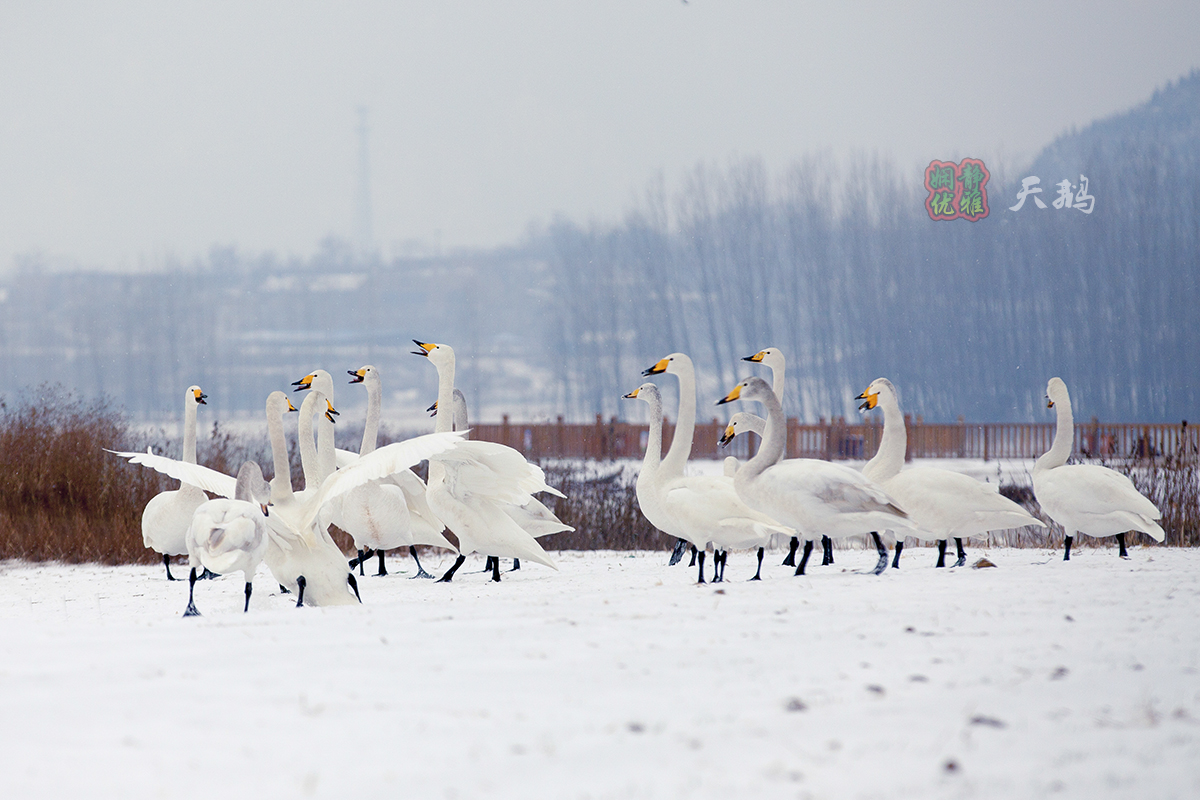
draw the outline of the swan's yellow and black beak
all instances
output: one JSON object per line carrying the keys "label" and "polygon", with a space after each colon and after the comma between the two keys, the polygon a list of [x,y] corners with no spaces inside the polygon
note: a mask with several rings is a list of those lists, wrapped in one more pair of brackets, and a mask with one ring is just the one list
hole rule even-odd
{"label": "swan's yellow and black beak", "polygon": [[288,404],[288,412],[297,412],[298,410],[291,402],[289,398],[287,402]]}
{"label": "swan's yellow and black beak", "polygon": [[727,446],[735,437],[735,430],[733,425],[728,425],[719,439],[718,444],[721,448]]}
{"label": "swan's yellow and black beak", "polygon": [[203,393],[200,389],[196,389],[192,391],[194,392],[195,400],[198,404],[207,404],[206,399],[207,395]]}
{"label": "swan's yellow and black beak", "polygon": [[419,351],[412,351],[412,354],[428,357],[429,353],[438,345],[431,343],[424,343],[414,339],[412,340],[418,347],[423,348]]}
{"label": "swan's yellow and black beak", "polygon": [[738,384],[730,393],[723,398],[717,401],[716,405],[726,404],[740,399],[740,394],[742,385]]}
{"label": "swan's yellow and black beak", "polygon": [[760,363],[763,361],[765,351],[761,351],[750,356],[746,357],[745,356],[742,360],[747,362]]}
{"label": "swan's yellow and black beak", "polygon": [[1053,408],[1054,406],[1054,402],[1048,396],[1046,397],[1047,403],[1047,408]]}
{"label": "swan's yellow and black beak", "polygon": [[293,390],[297,392],[311,388],[312,383],[315,378],[315,374],[310,374],[290,385],[297,387]]}
{"label": "swan's yellow and black beak", "polygon": [[350,382],[352,384],[362,383],[364,381],[366,372],[365,373],[365,368],[354,371],[349,371],[346,373],[352,376]]}
{"label": "swan's yellow and black beak", "polygon": [[438,403],[436,400],[431,406],[425,410],[430,413],[431,418],[432,417],[437,415]]}
{"label": "swan's yellow and black beak", "polygon": [[866,400],[859,407],[859,411],[869,410],[873,409],[877,406],[879,393],[870,393],[869,387],[868,389],[854,399],[861,400]]}
{"label": "swan's yellow and black beak", "polygon": [[642,375],[647,376],[665,373],[671,360],[667,358],[663,358],[651,367],[643,371]]}
{"label": "swan's yellow and black beak", "polygon": [[623,399],[633,399],[639,397],[640,387],[635,389],[629,393],[622,395]]}
{"label": "swan's yellow and black beak", "polygon": [[261,509],[264,516],[269,516],[268,505],[266,504],[260,504]]}
{"label": "swan's yellow and black beak", "polygon": [[325,417],[332,423],[337,423],[333,416],[340,416],[340,412],[336,411],[330,402],[327,399],[327,410],[325,413]]}

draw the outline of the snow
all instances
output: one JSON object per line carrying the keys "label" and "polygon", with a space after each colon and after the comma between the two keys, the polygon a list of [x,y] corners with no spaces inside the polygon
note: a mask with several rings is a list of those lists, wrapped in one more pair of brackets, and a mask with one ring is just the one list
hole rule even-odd
{"label": "snow", "polygon": [[733,553],[725,585],[695,585],[695,569],[666,566],[666,553],[559,553],[560,572],[530,565],[492,585],[480,573],[460,573],[452,585],[406,579],[407,559],[391,559],[392,576],[360,578],[364,606],[296,609],[262,570],[247,615],[238,576],[196,584],[201,618],[182,619],[187,582],[167,583],[161,568],[0,564],[0,704],[5,735],[0,754],[0,797],[265,797],[579,798],[772,797],[855,798],[1200,797],[1200,550],[1134,546],[1126,562],[1112,548],[1082,549],[1067,564],[1053,551],[969,548],[969,564],[986,554],[998,569],[935,569],[932,548],[906,549],[902,568],[877,577],[862,573],[876,560],[872,551],[837,551],[837,564],[797,578],[770,553],[762,582],[748,583],[753,558]]}

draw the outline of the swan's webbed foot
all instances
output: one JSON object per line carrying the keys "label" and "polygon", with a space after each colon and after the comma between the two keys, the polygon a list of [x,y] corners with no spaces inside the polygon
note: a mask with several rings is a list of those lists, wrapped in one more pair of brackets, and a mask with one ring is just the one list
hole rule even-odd
{"label": "swan's webbed foot", "polygon": [[1070,559],[1070,554],[1072,542],[1072,537],[1069,535],[1065,537],[1064,557],[1063,560],[1068,562]]}
{"label": "swan's webbed foot", "polygon": [[163,563],[165,567],[168,581],[175,581],[179,579],[174,578],[170,570],[170,556],[164,553],[163,558]]}
{"label": "swan's webbed foot", "polygon": [[222,576],[211,571],[206,567],[205,567],[202,574],[198,576],[197,580],[213,580]]}
{"label": "swan's webbed foot", "polygon": [[417,551],[415,546],[410,546],[409,551],[417,567],[417,573],[409,579],[415,578],[434,579],[433,575],[424,570],[419,561]]}
{"label": "swan's webbed foot", "polygon": [[245,585],[245,598],[244,613],[248,613],[248,608],[252,592],[252,582],[247,581]]}
{"label": "swan's webbed foot", "polygon": [[797,551],[799,547],[799,537],[791,537],[789,544],[789,551],[781,565],[794,567],[796,566],[795,557]]}
{"label": "swan's webbed foot", "polygon": [[680,562],[683,555],[686,550],[688,542],[684,539],[677,539],[668,563],[668,566],[673,566]]}
{"label": "swan's webbed foot", "polygon": [[348,572],[348,583],[355,595],[360,605],[362,602],[356,578],[353,572]]}
{"label": "swan's webbed foot", "polygon": [[966,555],[962,540],[960,537],[955,537],[955,539],[957,550],[957,559],[953,567],[959,567],[964,566],[966,559]]}
{"label": "swan's webbed foot", "polygon": [[880,575],[888,568],[888,553],[886,548],[882,543],[881,538],[877,532],[872,532],[871,535],[874,539],[879,557],[877,564],[873,571],[873,575]]}
{"label": "swan's webbed foot", "polygon": [[303,575],[299,575],[296,580],[298,585],[298,597],[296,605],[297,608],[303,607],[304,603],[303,601],[306,584],[306,579]]}
{"label": "swan's webbed foot", "polygon": [[757,554],[757,569],[755,574],[749,581],[757,581],[761,580],[761,568],[765,551],[765,547],[759,547]]}
{"label": "swan's webbed foot", "polygon": [[901,553],[904,546],[904,540],[898,539],[895,546],[895,552],[891,567],[899,570]]}
{"label": "swan's webbed foot", "polygon": [[279,584],[280,593],[283,594],[289,594],[290,590],[285,586],[283,584]]}
{"label": "swan's webbed foot", "polygon": [[831,538],[823,535],[821,540],[823,551],[822,566],[834,565],[833,551]]}
{"label": "swan's webbed foot", "polygon": [[798,576],[805,575],[805,569],[813,548],[813,540],[805,540],[802,556],[794,574],[794,576]]}
{"label": "swan's webbed foot", "polygon": [[388,574],[384,561],[384,551],[379,549],[376,553],[378,560],[378,570],[375,574],[376,577],[387,576]]}
{"label": "swan's webbed foot", "polygon": [[1123,532],[1117,534],[1117,541],[1119,545],[1119,557],[1127,559],[1128,555],[1125,538],[1125,533]]}
{"label": "swan's webbed foot", "polygon": [[947,546],[947,541],[943,539],[937,541],[937,544],[939,553],[937,562],[934,568],[941,568],[945,567],[945,554]]}
{"label": "swan's webbed foot", "polygon": [[510,572],[517,571],[521,569],[519,558],[514,558],[513,567],[509,570]]}
{"label": "swan's webbed foot", "polygon": [[194,586],[197,579],[197,573],[194,567],[190,570],[189,583],[189,598],[187,607],[183,615],[184,617],[201,616],[194,603]]}
{"label": "swan's webbed foot", "polygon": [[466,560],[465,556],[459,554],[454,564],[438,581],[447,583],[451,582],[455,573]]}

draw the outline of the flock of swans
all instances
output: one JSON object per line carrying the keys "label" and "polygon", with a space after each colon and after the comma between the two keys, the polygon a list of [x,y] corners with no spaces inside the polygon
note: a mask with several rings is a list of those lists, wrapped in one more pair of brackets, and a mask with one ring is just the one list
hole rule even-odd
{"label": "flock of swans", "polygon": [[[467,438],[466,400],[455,386],[455,357],[450,346],[414,341],[438,373],[435,432],[378,448],[383,385],[371,364],[349,372],[351,383],[364,385],[369,403],[359,453],[334,448],[334,381],[328,372],[318,369],[291,385],[308,394],[297,411],[284,391],[271,392],[265,403],[274,474],[269,484],[257,463],[245,462],[235,478],[196,464],[197,409],[207,398],[197,385],[186,390],[183,452],[180,460],[148,453],[112,452],[181,481],[180,489],[161,493],[148,503],[141,518],[144,544],[162,554],[169,581],[171,556],[187,555],[190,569],[187,616],[196,615],[195,583],[206,576],[243,572],[248,612],[254,571],[264,562],[283,591],[297,593],[297,606],[362,602],[353,569],[377,554],[380,575],[387,575],[383,551],[408,546],[420,577],[433,578],[419,565],[416,544],[444,548],[458,557],[440,580],[449,582],[471,552],[486,555],[492,580],[500,581],[499,558],[523,559],[558,569],[537,539],[571,529],[534,496],[543,492],[564,497],[546,482],[544,472],[511,447]],[[743,380],[716,403],[757,402],[765,409],[766,418],[743,412],[733,414],[719,443],[751,431],[762,438],[756,454],[744,463],[727,457],[722,476],[689,476],[687,470],[696,419],[696,372],[689,356],[673,352],[643,372],[645,376],[672,374],[680,381],[677,425],[668,451],[662,452],[663,405],[657,384],[648,381],[624,397],[646,401],[650,414],[648,443],[635,488],[642,513],[657,529],[679,540],[670,563],[676,563],[690,543],[699,583],[705,583],[705,553],[713,552],[713,581],[723,581],[728,550],[757,549],[758,568],[752,580],[760,580],[765,547],[777,536],[791,539],[785,563],[803,575],[815,542],[822,540],[825,564],[832,563],[832,541],[870,535],[880,555],[873,574],[887,570],[889,542],[897,569],[906,536],[937,541],[939,568],[944,566],[948,540],[955,539],[960,567],[966,562],[963,540],[996,530],[1046,525],[990,485],[953,471],[928,467],[905,468],[906,433],[895,387],[879,377],[859,397],[862,411],[881,408],[885,422],[878,452],[861,470],[817,459],[785,459],[786,420],[782,406],[786,361],[779,348],[770,348],[743,359],[772,369],[773,386],[757,376]],[[1137,529],[1161,542],[1160,512],[1125,476],[1101,466],[1067,464],[1074,440],[1069,393],[1061,378],[1049,380],[1047,402],[1058,414],[1053,447],[1034,464],[1034,493],[1044,512],[1066,530],[1065,561],[1075,535],[1117,536],[1122,557],[1127,555],[1124,533]],[[292,488],[283,416],[299,411],[297,431],[305,488]],[[351,534],[359,553],[348,562],[328,532],[332,524]],[[428,481],[422,481],[411,468],[428,460]]]}
{"label": "flock of swans", "polygon": [[[142,521],[144,544],[162,554],[170,580],[170,556],[187,554],[190,568],[187,616],[197,615],[194,594],[199,570],[215,574],[241,571],[245,577],[245,608],[248,612],[254,571],[264,562],[283,591],[297,593],[297,605],[343,605],[362,601],[353,568],[378,551],[381,574],[386,574],[382,551],[421,544],[445,548],[457,554],[456,562],[440,579],[448,583],[471,552],[489,556],[493,580],[500,581],[499,558],[524,559],[558,569],[537,538],[572,529],[533,496],[542,492],[563,496],[545,482],[544,472],[508,446],[467,439],[464,399],[454,387],[454,352],[449,346],[416,342],[439,374],[438,414],[434,433],[377,448],[382,392],[377,369],[369,365],[350,372],[351,382],[365,385],[368,393],[367,420],[359,453],[337,450],[333,444],[334,386],[331,374],[319,369],[292,384],[296,390],[309,392],[298,411],[297,431],[305,488],[292,488],[283,417],[296,409],[283,391],[272,392],[266,400],[266,417],[275,474],[268,485],[257,463],[245,462],[235,478],[195,463],[196,409],[206,398],[198,386],[189,387],[185,395],[185,440],[182,460],[150,453],[112,452],[181,481],[180,489],[159,494],[147,504]],[[360,553],[349,563],[328,532],[334,524],[351,534]],[[427,483],[411,470],[423,460],[429,463]],[[418,563],[418,577],[432,577]],[[206,491],[219,497],[208,501]]]}
{"label": "flock of swans", "polygon": [[[760,579],[764,550],[774,535],[791,536],[791,547],[785,563],[803,575],[816,538],[822,538],[826,564],[832,563],[832,540],[871,535],[880,555],[873,574],[881,574],[888,566],[887,542],[894,545],[893,567],[897,568],[906,536],[937,541],[939,567],[944,567],[948,539],[955,539],[958,557],[954,567],[965,564],[964,538],[984,536],[990,531],[1046,524],[998,492],[998,487],[949,470],[926,467],[905,468],[906,432],[895,388],[888,379],[878,378],[858,397],[861,411],[882,408],[885,426],[877,454],[859,471],[848,466],[815,459],[785,459],[786,421],[782,407],[786,360],[778,348],[768,348],[742,360],[770,367],[774,385],[754,376],[738,383],[717,405],[746,400],[764,406],[766,419],[741,411],[732,416],[719,443],[724,445],[741,433],[754,432],[762,438],[757,453],[745,463],[727,457],[723,477],[691,477],[685,473],[697,415],[694,365],[686,354],[672,353],[644,371],[643,375],[672,374],[679,380],[680,401],[676,431],[666,456],[661,453],[663,412],[658,386],[648,381],[624,397],[644,400],[651,409],[647,450],[637,484],[637,498],[645,516],[655,527],[679,539],[673,563],[689,542],[703,584],[705,550],[713,550],[714,581],[722,581],[728,549],[758,548],[758,569],[751,581]],[[1127,556],[1125,533],[1135,529],[1163,542],[1160,511],[1136,489],[1128,477],[1097,465],[1067,465],[1075,434],[1066,384],[1056,376],[1047,384],[1047,404],[1058,412],[1054,446],[1034,463],[1034,493],[1045,514],[1065,528],[1065,561],[1075,535],[1117,536],[1122,558]],[[805,548],[798,566],[793,559],[802,540]]]}

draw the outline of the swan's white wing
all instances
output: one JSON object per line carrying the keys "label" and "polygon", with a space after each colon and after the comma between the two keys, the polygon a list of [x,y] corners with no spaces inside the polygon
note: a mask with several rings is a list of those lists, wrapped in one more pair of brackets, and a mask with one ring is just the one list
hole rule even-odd
{"label": "swan's white wing", "polygon": [[1029,514],[1021,506],[999,494],[994,485],[981,482],[964,474],[937,468],[920,467],[902,471],[883,484],[884,488],[910,516],[920,529],[937,537],[979,535],[988,531],[1028,526],[1045,527],[1042,522]]}
{"label": "swan's white wing", "polygon": [[531,499],[526,505],[504,504],[503,511],[524,530],[532,536],[538,538],[560,532],[575,531],[573,527],[565,524],[542,503],[535,499]]}
{"label": "swan's white wing", "polygon": [[340,469],[350,465],[357,461],[360,457],[358,453],[341,449],[335,449],[335,462],[336,468]]}
{"label": "swan's white wing", "polygon": [[537,466],[528,462],[519,452],[509,447],[495,443],[482,441],[466,441],[447,453],[438,455],[435,459],[448,465],[453,464],[460,480],[470,485],[474,492],[499,500],[524,505],[533,494],[544,491],[563,498],[562,493],[546,484],[544,472]]}
{"label": "swan's white wing", "polygon": [[302,527],[310,526],[322,505],[332,499],[356,487],[401,471],[463,445],[463,432],[427,434],[408,440],[387,445],[359,458],[355,463],[337,471],[324,481],[315,495],[305,501],[305,512],[302,518]]}
{"label": "swan's white wing", "polygon": [[125,458],[132,463],[148,467],[185,483],[230,499],[234,498],[236,479],[201,465],[184,462],[150,453],[124,452],[108,450],[106,451]]}

